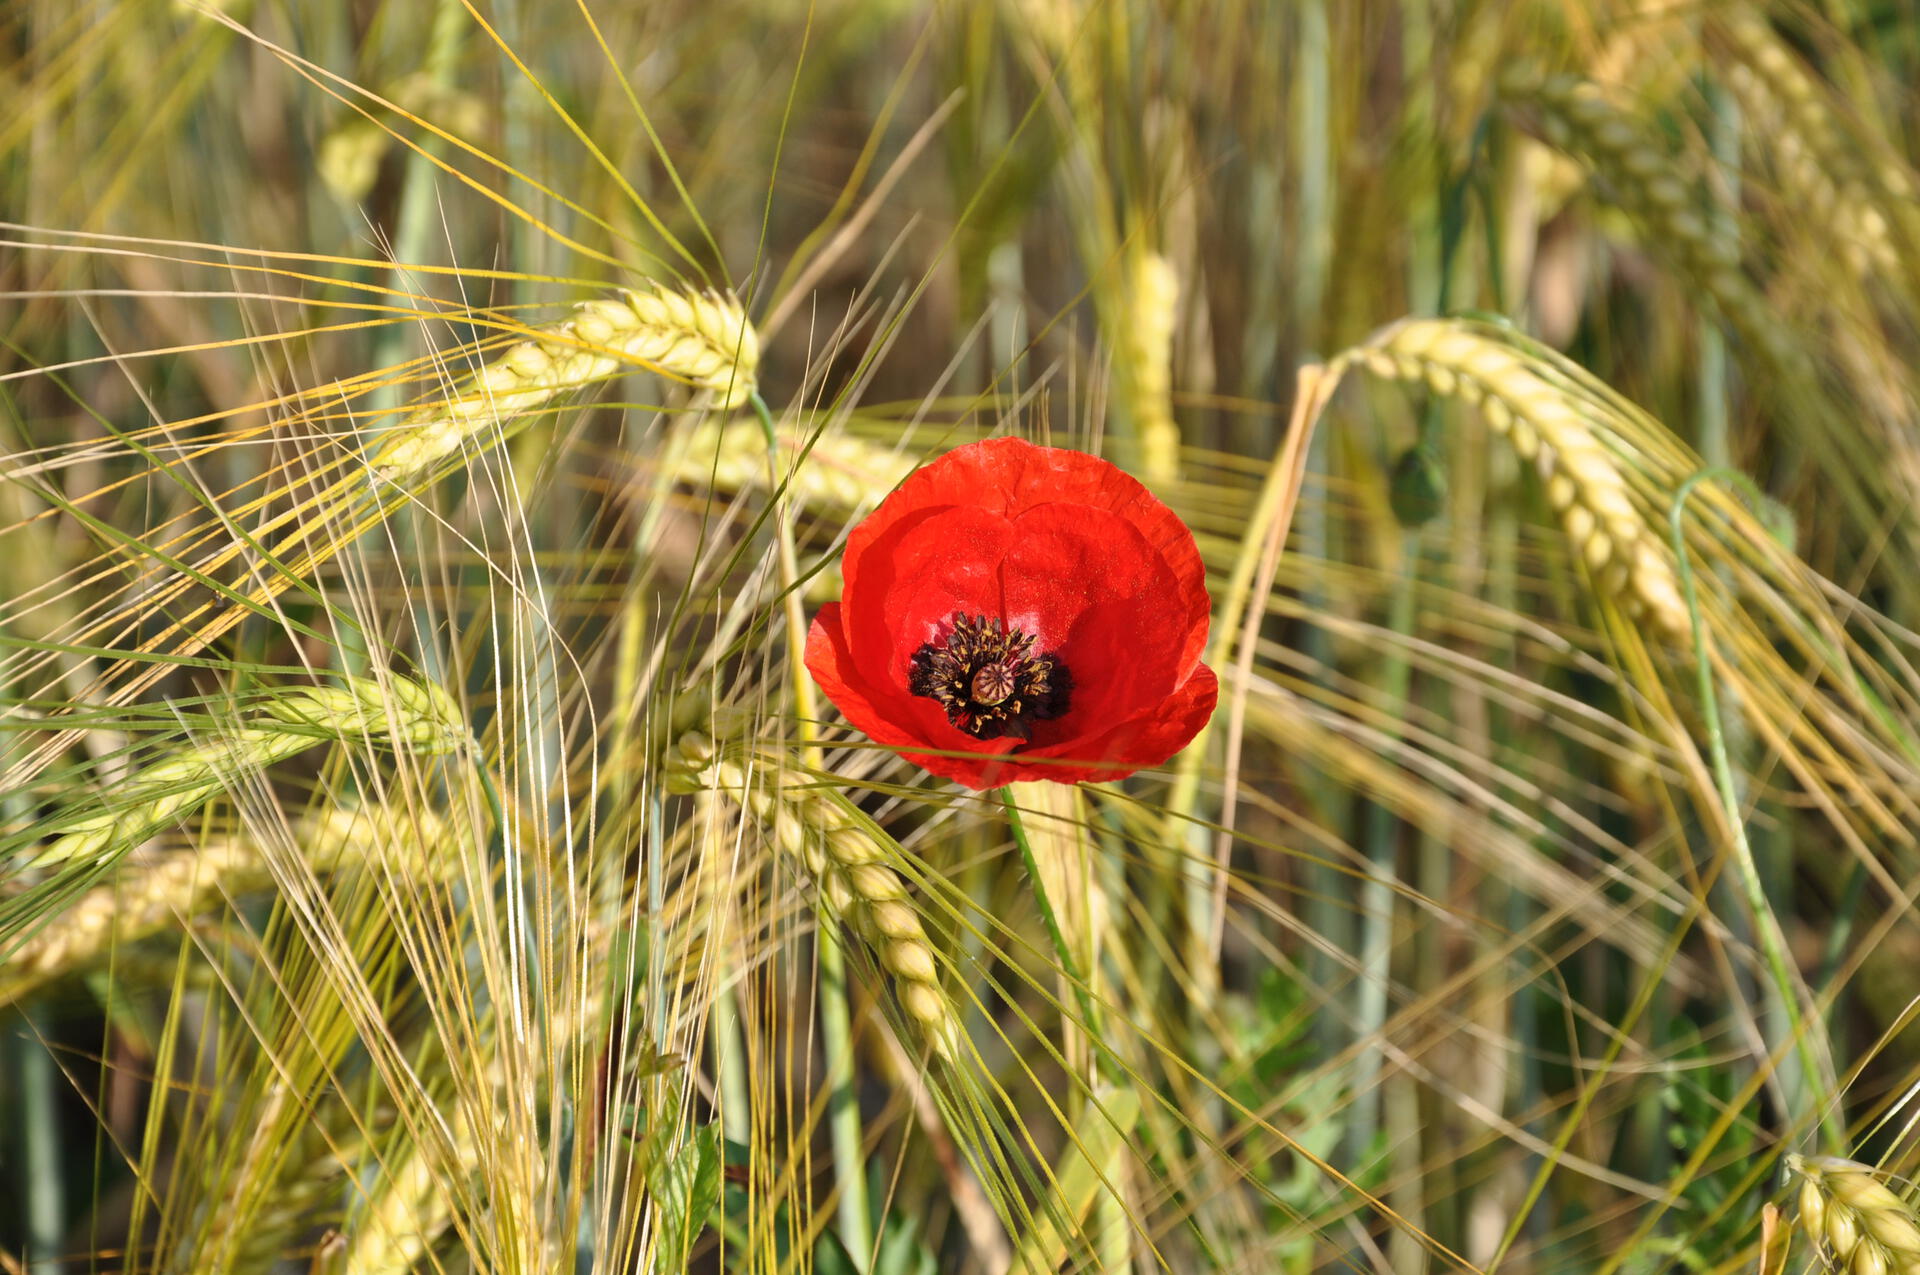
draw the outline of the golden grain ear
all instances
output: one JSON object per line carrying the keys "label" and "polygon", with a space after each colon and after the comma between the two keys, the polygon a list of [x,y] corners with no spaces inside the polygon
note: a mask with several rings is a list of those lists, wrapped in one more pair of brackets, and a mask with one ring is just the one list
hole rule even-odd
{"label": "golden grain ear", "polygon": [[1920,1211],[1890,1189],[1870,1166],[1837,1157],[1788,1155],[1786,1162],[1789,1170],[1801,1178],[1799,1201],[1801,1226],[1816,1245],[1829,1270],[1846,1275],[1920,1275]]}
{"label": "golden grain ear", "polygon": [[[223,901],[272,887],[277,877],[267,844],[244,827],[229,835],[201,839],[193,849],[123,864],[119,871],[13,949],[0,964],[0,1007],[11,1003],[49,981],[95,965],[127,945],[199,915]],[[445,880],[458,868],[448,823],[433,810],[418,802],[406,809],[380,804],[349,808],[330,805],[294,823],[293,849],[306,871],[323,874],[378,863],[414,882]]]}
{"label": "golden grain ear", "polygon": [[759,339],[738,300],[730,295],[678,291],[654,285],[612,298],[583,302],[573,315],[517,343],[450,394],[420,406],[381,440],[370,461],[378,474],[402,483],[475,441],[499,423],[545,406],[560,396],[631,368],[643,368],[695,388],[715,407],[728,411],[745,403],[757,386]]}
{"label": "golden grain ear", "polygon": [[1435,395],[1460,399],[1476,407],[1489,427],[1534,467],[1572,545],[1594,580],[1632,615],[1643,616],[1663,635],[1674,638],[1686,631],[1688,620],[1669,553],[1635,500],[1618,464],[1602,444],[1590,406],[1552,380],[1518,350],[1459,320],[1410,320],[1390,326],[1335,360],[1339,368],[1357,363],[1380,377],[1425,385]]}
{"label": "golden grain ear", "polygon": [[940,979],[940,962],[907,884],[894,866],[904,852],[841,797],[797,779],[789,781],[792,762],[761,750],[742,754],[717,746],[709,737],[696,732],[683,736],[668,763],[669,781],[679,791],[711,791],[728,797],[755,815],[772,844],[812,881],[830,915],[851,925],[872,947],[881,964],[897,979],[894,989],[898,1003],[937,1054],[951,1062],[958,1058],[962,1035],[960,1018]]}

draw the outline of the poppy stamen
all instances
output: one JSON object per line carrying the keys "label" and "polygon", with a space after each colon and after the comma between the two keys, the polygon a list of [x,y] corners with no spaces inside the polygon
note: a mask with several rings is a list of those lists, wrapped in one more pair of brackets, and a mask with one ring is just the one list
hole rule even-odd
{"label": "poppy stamen", "polygon": [[1017,688],[1017,675],[1015,669],[1006,663],[992,663],[981,667],[973,676],[971,683],[972,697],[976,703],[991,706],[998,705],[1010,697]]}
{"label": "poppy stamen", "polygon": [[950,723],[978,740],[1008,736],[1030,740],[1032,722],[1056,719],[1067,711],[1073,681],[1066,667],[1052,654],[1033,654],[1036,636],[989,616],[956,612],[945,638],[924,644],[912,655],[908,689],[914,694],[934,699],[944,707]]}

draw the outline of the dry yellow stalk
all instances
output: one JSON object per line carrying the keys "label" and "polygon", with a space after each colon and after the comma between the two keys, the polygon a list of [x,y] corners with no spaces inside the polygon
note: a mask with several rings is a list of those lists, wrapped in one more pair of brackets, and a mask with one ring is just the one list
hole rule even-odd
{"label": "dry yellow stalk", "polygon": [[1155,252],[1139,254],[1130,275],[1122,353],[1131,385],[1131,403],[1139,439],[1142,472],[1150,483],[1169,483],[1178,477],[1181,435],[1172,410],[1172,348],[1178,314],[1179,279],[1170,261]]}
{"label": "dry yellow stalk", "polygon": [[564,393],[637,364],[705,392],[714,406],[726,411],[743,404],[756,388],[759,341],[738,300],[728,295],[673,290],[655,285],[579,304],[572,315],[515,344],[446,397],[418,407],[380,443],[370,462],[381,476],[397,481],[416,475],[457,450],[492,425],[537,409]]}
{"label": "dry yellow stalk", "polygon": [[[110,950],[166,929],[178,919],[194,917],[221,900],[270,885],[273,874],[260,842],[249,837],[206,840],[192,852],[168,854],[156,862],[124,865],[114,881],[95,887],[9,954],[0,970],[0,1005],[8,1004],[45,982],[101,961]],[[413,879],[441,877],[451,871],[447,826],[431,811],[380,806],[354,809],[332,808],[296,824],[295,845],[310,870],[322,874],[376,860],[386,846],[402,845]]]}
{"label": "dry yellow stalk", "polygon": [[1738,242],[1710,220],[1697,187],[1678,174],[1676,158],[1654,143],[1638,118],[1609,100],[1595,83],[1568,73],[1547,74],[1534,64],[1520,63],[1502,73],[1498,89],[1522,126],[1545,142],[1589,163],[1613,200],[1641,222],[1649,240],[1674,259],[1735,327],[1778,367],[1798,368],[1804,360],[1789,334],[1775,322],[1763,296],[1741,269]]}
{"label": "dry yellow stalk", "polygon": [[1645,617],[1670,636],[1684,632],[1689,620],[1666,549],[1633,503],[1629,486],[1575,398],[1531,366],[1521,351],[1452,320],[1411,320],[1385,328],[1367,342],[1344,353],[1332,366],[1335,373],[1356,362],[1382,377],[1426,384],[1436,394],[1460,398],[1476,406],[1490,427],[1507,439],[1523,460],[1533,463],[1546,485],[1546,493],[1576,551],[1602,589],[1617,598],[1630,615]]}
{"label": "dry yellow stalk", "polygon": [[683,736],[671,765],[676,786],[687,791],[714,791],[730,795],[762,820],[775,846],[807,870],[830,914],[849,923],[873,946],[883,966],[896,977],[895,998],[940,1055],[950,1060],[957,1058],[960,1028],[957,1012],[940,984],[937,957],[905,882],[888,860],[899,851],[888,847],[851,805],[822,789],[777,787],[778,761],[763,757],[736,758],[720,754],[709,737],[693,732]]}
{"label": "dry yellow stalk", "polygon": [[318,686],[278,692],[251,724],[205,742],[187,745],[115,786],[100,812],[66,824],[64,833],[49,843],[35,861],[38,867],[101,856],[114,848],[140,842],[230,788],[244,776],[287,759],[326,739],[372,743],[426,755],[454,752],[467,737],[466,727],[451,697],[442,688],[391,675],[381,680],[348,678],[344,688]]}
{"label": "dry yellow stalk", "polygon": [[1830,1270],[1848,1275],[1920,1275],[1920,1213],[1888,1188],[1870,1166],[1837,1157],[1788,1155],[1787,1167],[1802,1178],[1799,1200],[1801,1222]]}

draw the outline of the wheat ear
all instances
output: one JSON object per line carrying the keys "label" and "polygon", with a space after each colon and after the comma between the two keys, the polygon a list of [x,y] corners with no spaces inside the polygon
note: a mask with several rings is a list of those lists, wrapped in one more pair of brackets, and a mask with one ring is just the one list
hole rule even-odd
{"label": "wheat ear", "polygon": [[1685,632],[1689,618],[1665,549],[1633,502],[1625,477],[1596,434],[1578,399],[1538,372],[1517,349],[1453,320],[1411,320],[1386,328],[1365,343],[1342,354],[1331,367],[1335,374],[1354,362],[1383,377],[1425,384],[1435,394],[1460,398],[1476,406],[1490,427],[1536,468],[1570,541],[1601,587],[1619,599],[1630,615],[1644,616],[1670,637]]}
{"label": "wheat ear", "polygon": [[1887,1187],[1870,1166],[1837,1157],[1788,1155],[1786,1166],[1803,1180],[1799,1194],[1800,1219],[1808,1234],[1815,1239],[1828,1269],[1848,1275],[1920,1275],[1920,1220],[1914,1208]]}
{"label": "wheat ear", "polygon": [[513,346],[446,396],[418,407],[381,440],[370,461],[376,472],[395,482],[414,477],[496,424],[542,407],[564,393],[636,365],[703,390],[715,406],[726,411],[742,405],[755,390],[759,355],[758,339],[738,300],[728,295],[675,290],[655,285],[581,303],[568,318],[543,328]]}
{"label": "wheat ear", "polygon": [[779,759],[755,755],[740,759],[718,752],[712,740],[696,732],[683,736],[669,767],[676,788],[683,791],[713,791],[728,794],[762,821],[774,845],[807,872],[830,916],[846,921],[874,948],[883,966],[896,977],[895,996],[902,1009],[923,1031],[936,1052],[951,1061],[958,1056],[959,1018],[940,982],[936,953],[905,883],[890,861],[901,853],[846,800],[821,789],[779,786]]}
{"label": "wheat ear", "polygon": [[183,746],[115,787],[101,811],[64,824],[65,831],[45,847],[35,861],[38,867],[98,857],[144,840],[227,790],[243,778],[327,740],[371,743],[424,755],[454,752],[469,735],[455,704],[442,688],[393,675],[380,680],[349,678],[344,687],[305,687],[279,693],[250,724],[207,741]]}

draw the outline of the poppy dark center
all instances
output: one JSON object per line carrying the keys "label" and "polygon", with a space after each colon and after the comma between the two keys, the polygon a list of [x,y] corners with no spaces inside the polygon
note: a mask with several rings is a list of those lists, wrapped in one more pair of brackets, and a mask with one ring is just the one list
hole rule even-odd
{"label": "poppy dark center", "polygon": [[1053,654],[1034,654],[1036,636],[1021,629],[1008,627],[998,618],[956,612],[946,637],[922,645],[912,656],[908,687],[913,694],[935,699],[945,709],[950,723],[978,740],[1008,737],[1031,739],[1031,722],[1056,719],[1067,711],[1073,684],[1069,671]]}

